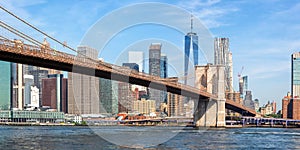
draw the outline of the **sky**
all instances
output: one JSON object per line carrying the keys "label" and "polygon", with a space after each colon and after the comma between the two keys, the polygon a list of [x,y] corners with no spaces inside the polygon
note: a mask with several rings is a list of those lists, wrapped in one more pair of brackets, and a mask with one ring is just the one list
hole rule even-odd
{"label": "sky", "polygon": [[[249,81],[248,85],[253,95],[253,99],[258,98],[261,105],[273,100],[277,102],[277,107],[281,108],[281,100],[291,89],[291,69],[290,58],[292,53],[299,51],[300,43],[300,2],[296,0],[202,0],[185,0],[163,1],[105,0],[101,1],[93,0],[23,0],[1,0],[0,5],[13,12],[20,17],[59,40],[67,42],[69,46],[75,48],[79,45],[86,44],[92,41],[100,51],[99,56],[108,62],[118,64],[126,61],[126,53],[130,50],[139,50],[147,52],[150,42],[163,42],[162,52],[167,54],[169,61],[170,76],[182,75],[183,60],[178,59],[183,55],[183,45],[184,35],[190,31],[190,20],[189,13],[194,14],[194,31],[199,35],[199,44],[202,51],[199,62],[204,63],[212,60],[206,60],[212,53],[211,37],[228,37],[230,41],[230,49],[233,54],[234,88],[238,91],[238,73],[242,72],[242,75],[247,75]],[[25,26],[1,10],[0,15],[1,20],[42,41],[44,36]],[[89,36],[97,26],[102,31],[98,33],[103,40],[93,41]],[[74,53],[51,41],[52,47],[68,53]],[[0,31],[2,35],[14,37],[1,28]]]}

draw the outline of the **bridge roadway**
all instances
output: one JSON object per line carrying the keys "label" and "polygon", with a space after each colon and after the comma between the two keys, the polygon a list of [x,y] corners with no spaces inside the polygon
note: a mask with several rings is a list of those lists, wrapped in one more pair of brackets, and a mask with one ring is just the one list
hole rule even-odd
{"label": "bridge roadway", "polygon": [[[99,60],[95,61],[80,55],[77,56],[65,53],[49,48],[41,47],[33,45],[24,44],[17,41],[8,40],[4,39],[0,39],[0,60],[31,65],[36,66],[77,73],[99,77],[143,86],[152,88],[160,90],[165,90],[172,93],[181,95],[195,99],[203,100],[204,101],[210,99],[216,100],[218,98],[210,93],[209,93],[190,86],[179,83],[170,82],[166,79],[131,70],[127,68],[103,62]],[[239,105],[235,102],[226,102],[225,106],[238,112],[240,111],[247,112],[252,116],[256,116],[251,110]]]}

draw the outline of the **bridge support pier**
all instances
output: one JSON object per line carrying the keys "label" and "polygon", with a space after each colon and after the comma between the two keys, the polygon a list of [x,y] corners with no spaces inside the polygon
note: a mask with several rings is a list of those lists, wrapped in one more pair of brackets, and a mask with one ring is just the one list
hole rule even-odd
{"label": "bridge support pier", "polygon": [[194,121],[196,126],[199,127],[225,127],[225,99],[221,100],[218,100],[206,99],[204,100],[200,100],[196,106],[195,104],[196,109],[195,107]]}
{"label": "bridge support pier", "polygon": [[198,85],[199,89],[203,89],[202,86],[205,85],[205,89],[209,92],[217,96],[216,97],[215,99],[210,98],[206,99],[199,99],[198,104],[196,103],[195,107],[194,120],[196,126],[203,127],[225,127],[226,124],[225,119],[225,100],[226,102],[225,95],[225,69],[224,65],[206,65],[208,66],[200,67],[196,68],[196,79],[199,79],[195,82],[202,85]]}

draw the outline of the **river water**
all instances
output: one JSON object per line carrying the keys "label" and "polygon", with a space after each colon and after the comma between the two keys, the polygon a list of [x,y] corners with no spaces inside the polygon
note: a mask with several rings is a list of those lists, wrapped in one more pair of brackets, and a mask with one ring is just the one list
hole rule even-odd
{"label": "river water", "polygon": [[155,127],[124,127],[120,126],[110,127],[91,127],[57,126],[53,127],[47,126],[0,126],[0,150],[9,149],[20,149],[49,150],[76,149],[80,150],[85,149],[91,150],[95,149],[99,150],[118,149],[131,149],[135,148],[154,149],[177,149],[181,150],[188,149],[271,149],[300,149],[300,129],[282,128],[242,128],[220,129],[214,129],[210,128],[206,129],[191,129]]}

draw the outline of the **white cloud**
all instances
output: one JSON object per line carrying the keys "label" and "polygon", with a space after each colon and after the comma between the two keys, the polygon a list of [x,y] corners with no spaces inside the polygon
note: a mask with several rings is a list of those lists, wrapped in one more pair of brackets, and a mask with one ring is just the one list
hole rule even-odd
{"label": "white cloud", "polygon": [[190,1],[182,1],[177,4],[179,6],[191,12],[197,17],[199,17],[208,28],[214,28],[219,27],[224,25],[228,25],[228,23],[223,23],[225,22],[220,21],[220,17],[221,18],[230,13],[238,11],[238,9],[233,6],[228,6],[224,5],[221,7],[222,6],[217,6],[217,4],[221,3],[221,0],[209,0],[205,1],[201,0],[192,0]]}

